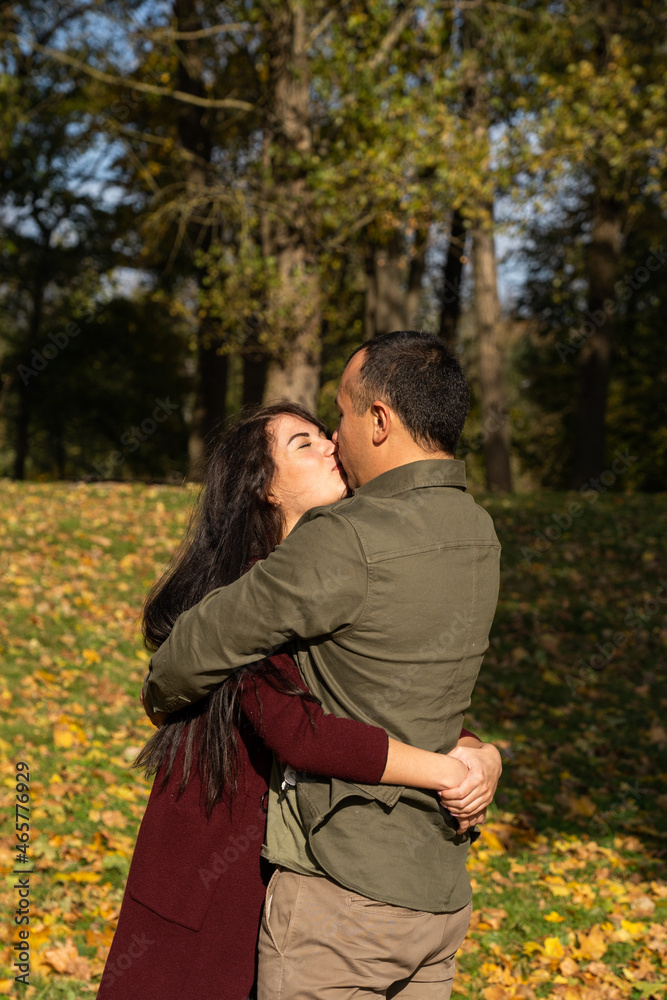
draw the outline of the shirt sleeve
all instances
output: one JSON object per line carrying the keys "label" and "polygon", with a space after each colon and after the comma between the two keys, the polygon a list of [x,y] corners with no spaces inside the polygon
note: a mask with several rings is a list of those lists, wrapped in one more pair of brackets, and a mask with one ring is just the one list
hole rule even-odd
{"label": "shirt sleeve", "polygon": [[[326,714],[318,704],[304,701],[301,697],[280,692],[263,675],[261,669],[244,683],[241,698],[241,708],[261,739],[276,755],[280,760],[296,770],[366,784],[379,783],[385,770],[388,750],[388,737],[383,729],[358,721]],[[293,660],[284,654],[272,657],[272,662],[284,676],[307,689]]]}
{"label": "shirt sleeve", "polygon": [[298,639],[309,640],[342,632],[354,626],[364,607],[368,584],[367,563],[358,536],[346,518],[324,508],[310,514],[311,519],[300,523],[270,555],[229,586],[214,590],[198,604],[179,616],[169,637],[151,659],[149,674],[144,685],[144,702],[154,711],[171,712],[205,696],[236,668],[270,655],[286,643]]}

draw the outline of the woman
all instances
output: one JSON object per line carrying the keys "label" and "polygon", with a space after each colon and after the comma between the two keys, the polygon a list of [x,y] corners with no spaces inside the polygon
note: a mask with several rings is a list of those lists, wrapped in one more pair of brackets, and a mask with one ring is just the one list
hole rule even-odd
{"label": "woman", "polygon": [[[256,941],[268,874],[259,855],[264,833],[264,804],[273,754],[293,768],[370,784],[380,782],[432,788],[457,787],[467,770],[459,760],[405,746],[388,738],[383,729],[325,714],[305,687],[294,662],[284,653],[240,669],[203,701],[169,717],[139,755],[136,764],[156,776],[137,841],[116,932],[98,994],[99,1000],[191,1000],[209,997],[246,1000],[254,979]],[[166,639],[178,615],[212,591],[237,579],[255,559],[265,558],[309,508],[345,497],[347,487],[325,427],[301,406],[287,403],[261,409],[242,420],[218,443],[212,455],[197,513],[171,567],[150,593],[143,612],[146,646],[153,651]],[[480,810],[491,801],[486,789],[477,794]]]}

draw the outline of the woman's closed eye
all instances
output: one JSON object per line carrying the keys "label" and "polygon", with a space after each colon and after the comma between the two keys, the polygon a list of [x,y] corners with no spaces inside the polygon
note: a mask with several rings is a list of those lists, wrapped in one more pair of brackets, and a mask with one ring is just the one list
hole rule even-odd
{"label": "woman's closed eye", "polygon": [[301,445],[298,450],[303,449],[301,448],[309,447],[311,446],[311,442],[308,442]]}

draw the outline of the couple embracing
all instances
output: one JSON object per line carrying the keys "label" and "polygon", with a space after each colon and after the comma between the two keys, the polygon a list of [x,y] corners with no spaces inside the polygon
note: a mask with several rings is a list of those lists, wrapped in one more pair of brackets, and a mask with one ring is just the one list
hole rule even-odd
{"label": "couple embracing", "polygon": [[172,565],[150,594],[143,613],[146,642],[155,651],[141,697],[158,729],[138,759],[156,777],[137,842],[117,930],[98,995],[101,1000],[246,999],[256,977],[258,1000],[447,999],[451,994],[455,953],[465,937],[471,910],[471,889],[464,864],[475,824],[483,820],[501,771],[498,752],[461,728],[485,650],[497,600],[500,548],[490,518],[466,492],[464,464],[453,457],[469,406],[468,388],[458,362],[439,339],[423,333],[397,332],[368,340],[347,362],[337,395],[339,423],[332,440],[315,417],[294,404],[276,404],[243,419],[215,446],[197,517]]}

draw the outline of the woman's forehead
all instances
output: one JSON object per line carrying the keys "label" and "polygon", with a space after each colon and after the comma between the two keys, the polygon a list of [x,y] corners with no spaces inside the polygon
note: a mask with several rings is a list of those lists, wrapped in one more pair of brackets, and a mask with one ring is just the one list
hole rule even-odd
{"label": "woman's forehead", "polygon": [[282,446],[286,446],[291,437],[295,434],[307,433],[311,436],[318,437],[324,433],[317,426],[306,419],[293,414],[280,414],[273,419],[271,429],[278,445]]}

